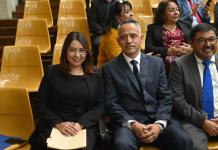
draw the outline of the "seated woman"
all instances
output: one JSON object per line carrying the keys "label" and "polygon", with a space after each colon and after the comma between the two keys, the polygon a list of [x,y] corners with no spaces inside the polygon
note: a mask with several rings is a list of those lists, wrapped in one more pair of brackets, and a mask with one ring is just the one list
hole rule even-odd
{"label": "seated woman", "polygon": [[133,17],[132,8],[131,2],[125,1],[121,3],[119,2],[117,2],[115,6],[114,11],[116,17],[115,18],[111,20],[111,22],[110,26],[108,26],[107,32],[101,37],[99,49],[98,62],[97,66],[100,67],[101,67],[107,62],[113,58],[119,55],[121,51],[121,47],[119,45],[117,41],[118,36],[118,32],[117,30],[119,22],[121,22],[126,19],[132,17]]}
{"label": "seated woman", "polygon": [[[148,25],[145,43],[145,51],[146,53],[151,52],[153,52],[153,54],[158,54],[165,60],[166,56],[173,56],[175,57],[180,56],[187,53],[189,53],[193,50],[189,44],[187,44],[189,41],[189,34],[191,27],[187,24],[179,20],[180,16],[180,14],[178,6],[175,0],[165,0],[160,2],[156,11],[154,18],[154,23],[149,25]],[[169,57],[170,60],[173,57]]]}
{"label": "seated woman", "polygon": [[100,74],[93,70],[92,60],[89,45],[86,39],[82,33],[78,32],[72,32],[68,34],[65,40],[62,51],[60,60],[60,64],[51,66],[49,66],[47,71],[41,82],[38,94],[38,98],[36,102],[36,109],[39,114],[39,121],[37,126],[30,139],[30,143],[33,150],[42,150],[46,149],[46,140],[49,136],[53,127],[56,127],[62,134],[66,136],[70,136],[74,135],[78,133],[83,129],[87,129],[87,150],[93,150],[95,146],[96,140],[96,134],[95,136],[96,128],[96,124],[99,119],[102,115],[104,111],[104,103],[103,84],[102,79]]}

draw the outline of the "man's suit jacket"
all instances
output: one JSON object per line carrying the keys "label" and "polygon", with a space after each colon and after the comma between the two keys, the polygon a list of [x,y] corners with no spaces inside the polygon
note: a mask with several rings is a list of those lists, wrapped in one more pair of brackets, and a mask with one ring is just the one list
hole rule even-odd
{"label": "man's suit jacket", "polygon": [[[193,53],[189,54],[187,54],[175,60],[172,64],[169,78],[170,80],[170,84],[173,92],[174,102],[174,109],[176,113],[180,116],[182,120],[185,120],[196,125],[197,126],[201,128],[207,114],[207,113],[202,110],[202,91],[200,75],[198,69],[197,63],[195,57]],[[216,65],[218,69],[218,56],[216,55],[215,54],[215,56]]]}
{"label": "man's suit jacket", "polygon": [[[168,48],[164,47],[163,44],[163,33],[164,27],[162,25],[158,24],[154,23],[156,24],[152,24],[148,25],[147,30],[145,45],[145,52],[152,52],[161,54],[161,57],[164,58],[168,55],[167,54]],[[189,41],[189,35],[191,27],[191,26],[181,21],[179,21],[178,20],[177,25],[183,32],[185,36],[185,42],[188,43]]]}
{"label": "man's suit jacket", "polygon": [[112,118],[115,122],[121,125],[129,120],[136,120],[142,123],[152,123],[157,120],[169,120],[171,112],[172,106],[172,98],[170,90],[169,90],[163,62],[160,58],[149,56],[143,54],[141,55],[140,72],[140,79],[142,87],[140,91],[140,87],[134,75],[126,61],[122,53],[119,56],[108,63],[103,67],[103,72],[105,84],[106,95],[107,111]]}
{"label": "man's suit jacket", "polygon": [[[187,0],[177,0],[177,3],[180,10],[181,18],[184,22],[185,21],[192,23],[193,19],[192,14],[191,16],[191,11],[190,7],[187,2],[189,1]],[[202,22],[209,23],[210,23],[210,15],[205,15],[204,10],[204,8],[200,6],[198,10],[198,12],[202,20]],[[202,2],[202,0],[193,0],[194,5],[195,4],[199,2]]]}

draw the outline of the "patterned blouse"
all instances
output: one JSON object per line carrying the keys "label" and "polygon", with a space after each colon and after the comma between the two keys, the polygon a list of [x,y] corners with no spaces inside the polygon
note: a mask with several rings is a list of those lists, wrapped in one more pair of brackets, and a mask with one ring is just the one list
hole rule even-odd
{"label": "patterned blouse", "polygon": [[173,31],[170,31],[165,28],[164,27],[163,34],[163,43],[164,47],[168,47],[167,48],[171,46],[178,46],[182,45],[185,41],[185,36],[182,30],[178,27]]}

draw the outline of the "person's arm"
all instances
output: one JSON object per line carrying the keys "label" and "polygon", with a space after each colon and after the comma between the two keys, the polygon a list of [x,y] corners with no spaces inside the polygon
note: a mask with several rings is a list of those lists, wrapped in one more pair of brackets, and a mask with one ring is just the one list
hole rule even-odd
{"label": "person's arm", "polygon": [[[201,17],[202,21],[206,23],[210,23],[211,17],[210,16],[210,12],[209,14],[206,10],[205,12],[205,8],[203,7],[199,7],[199,10],[198,11]],[[213,7],[215,6],[211,6],[209,7]]]}
{"label": "person's arm", "polygon": [[114,120],[121,125],[128,123],[128,120],[136,120],[132,116],[127,113],[119,103],[119,99],[118,90],[114,82],[115,82],[111,74],[111,70],[109,70],[108,66],[104,66],[103,68],[103,72],[105,87],[106,105],[106,110],[107,112],[112,118]]}
{"label": "person's arm", "polygon": [[[162,119],[163,120],[166,121],[170,119],[171,115],[172,105],[173,105],[172,100],[172,94],[169,88],[167,79],[164,65],[162,60],[160,60],[161,63],[159,68],[156,68],[160,70],[159,73],[159,81],[158,85],[157,96],[156,98],[158,102],[158,106],[155,117],[156,119],[157,124],[159,120],[160,124]],[[164,123],[163,123],[163,124],[167,125]]]}
{"label": "person's arm", "polygon": [[95,80],[99,83],[96,83],[98,87],[97,87],[95,92],[96,92],[98,96],[96,97],[97,101],[96,99],[95,103],[91,109],[79,118],[77,122],[82,126],[85,128],[87,128],[96,124],[96,123],[102,116],[104,112],[105,101],[104,94],[104,88],[102,76],[100,73],[97,75],[96,76],[97,80]]}
{"label": "person's arm", "polygon": [[[174,106],[173,106],[176,113],[184,119],[194,124],[199,127],[202,127],[202,125],[207,116],[207,114],[199,109],[194,107],[190,104],[187,101],[185,95],[185,85],[183,84],[187,84],[185,80],[184,82],[184,75],[183,77],[184,71],[183,69],[182,69],[180,64],[175,61],[173,61],[172,65],[171,63],[171,68],[170,72],[169,79],[173,94],[174,102]],[[190,82],[193,82],[195,81],[191,81],[191,79],[190,78]]]}
{"label": "person's arm", "polygon": [[[156,54],[161,54],[161,57],[164,58],[166,57],[168,49],[162,46],[162,47],[157,45],[158,43],[157,44],[157,39],[155,39],[156,37],[154,35],[156,31],[153,30],[152,25],[148,25],[147,30],[145,44],[145,51],[146,53],[150,52],[154,52]],[[158,33],[159,35],[161,34],[159,33]]]}
{"label": "person's arm", "polygon": [[54,111],[52,111],[51,107],[52,99],[49,99],[52,97],[50,96],[56,93],[52,93],[51,82],[51,76],[55,74],[52,74],[52,70],[53,68],[49,66],[47,72],[44,76],[41,82],[38,93],[38,96],[36,100],[36,104],[37,110],[38,111],[40,120],[49,124],[53,126],[56,126],[54,125],[63,121]]}
{"label": "person's arm", "polygon": [[181,2],[181,0],[177,0],[178,6],[180,11],[181,19],[180,17],[181,20],[189,23],[190,24],[192,24],[193,20],[193,15],[191,10],[189,6],[187,1],[185,1]]}

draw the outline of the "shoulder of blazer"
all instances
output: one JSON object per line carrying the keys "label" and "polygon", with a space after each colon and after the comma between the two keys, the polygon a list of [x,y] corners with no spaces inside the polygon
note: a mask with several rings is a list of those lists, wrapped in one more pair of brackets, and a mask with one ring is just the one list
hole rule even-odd
{"label": "shoulder of blazer", "polygon": [[190,23],[182,20],[178,20],[177,23],[178,26],[182,28],[185,28],[191,30],[192,27],[190,26],[192,25],[188,24]]}
{"label": "shoulder of blazer", "polygon": [[61,71],[59,63],[58,65],[49,65],[47,68],[46,73],[48,77],[50,77],[54,74],[56,74],[56,73]]}
{"label": "shoulder of blazer", "polygon": [[218,54],[215,54],[215,60],[218,60]]}
{"label": "shoulder of blazer", "polygon": [[155,63],[156,61],[157,64],[161,64],[162,60],[163,62],[162,58],[154,56],[144,54],[143,52],[141,58],[142,56],[142,59],[146,60],[147,59],[149,63]]}
{"label": "shoulder of blazer", "polygon": [[148,28],[149,31],[150,29],[150,34],[151,32],[153,36],[152,36],[154,41],[156,42],[154,43],[160,46],[164,45],[163,44],[163,37],[162,39],[163,33],[163,29],[165,28],[161,27],[163,26],[157,23],[152,23],[154,24],[150,24]]}
{"label": "shoulder of blazer", "polygon": [[163,29],[162,25],[161,25],[157,23],[152,23],[154,24],[149,24],[148,27],[149,28],[153,30],[162,30]]}
{"label": "shoulder of blazer", "polygon": [[195,58],[193,53],[188,53],[190,54],[186,54],[182,56],[181,56],[174,60],[176,62],[181,65],[185,65],[191,63],[189,62],[195,61]]}
{"label": "shoulder of blazer", "polygon": [[218,54],[215,54],[215,61],[217,68],[218,71]]}
{"label": "shoulder of blazer", "polygon": [[177,22],[177,26],[184,32],[185,36],[185,38],[186,42],[190,41],[190,36],[189,36],[191,28],[191,26],[187,23],[183,21],[178,20],[180,21]]}

